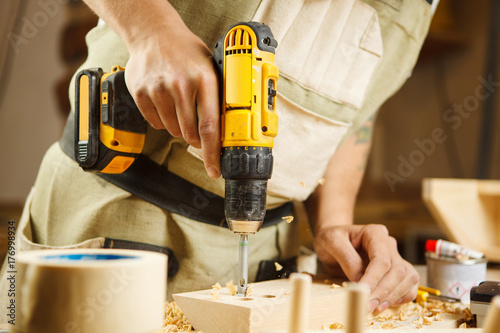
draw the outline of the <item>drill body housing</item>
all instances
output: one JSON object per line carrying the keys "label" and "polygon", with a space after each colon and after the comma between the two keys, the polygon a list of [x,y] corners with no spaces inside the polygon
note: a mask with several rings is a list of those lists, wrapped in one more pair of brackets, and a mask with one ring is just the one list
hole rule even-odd
{"label": "drill body housing", "polygon": [[236,23],[226,34],[219,39],[214,49],[214,56],[219,78],[221,109],[221,124],[222,142],[221,171],[225,181],[225,209],[226,221],[233,232],[243,234],[251,234],[258,231],[265,217],[266,207],[267,183],[271,176],[273,163],[272,151],[274,139],[278,132],[278,116],[276,112],[276,87],[279,73],[274,63],[275,50],[278,45],[267,25],[255,22]]}

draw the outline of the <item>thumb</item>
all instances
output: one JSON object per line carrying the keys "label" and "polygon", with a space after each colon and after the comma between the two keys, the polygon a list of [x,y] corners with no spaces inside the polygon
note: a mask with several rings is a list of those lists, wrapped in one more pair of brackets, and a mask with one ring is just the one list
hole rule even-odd
{"label": "thumb", "polygon": [[318,234],[316,241],[316,244],[318,256],[325,266],[338,262],[344,273],[350,281],[358,282],[364,274],[364,265],[363,260],[351,243],[349,236],[348,230],[342,227],[336,227],[325,230],[322,234]]}

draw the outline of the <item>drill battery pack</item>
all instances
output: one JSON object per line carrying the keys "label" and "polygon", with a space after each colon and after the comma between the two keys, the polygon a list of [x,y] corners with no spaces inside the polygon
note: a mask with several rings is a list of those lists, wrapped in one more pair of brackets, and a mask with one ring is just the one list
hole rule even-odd
{"label": "drill battery pack", "polygon": [[119,174],[128,169],[142,151],[145,141],[147,127],[146,122],[136,105],[125,84],[125,69],[115,65],[110,73],[104,73],[101,68],[84,69],[78,73],[76,77],[74,147],[75,159],[84,170],[112,174]]}

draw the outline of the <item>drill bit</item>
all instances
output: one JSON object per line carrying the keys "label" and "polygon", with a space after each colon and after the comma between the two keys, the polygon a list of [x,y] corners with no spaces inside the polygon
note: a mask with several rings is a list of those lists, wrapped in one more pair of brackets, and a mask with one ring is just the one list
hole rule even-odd
{"label": "drill bit", "polygon": [[248,272],[248,255],[249,249],[248,234],[242,233],[240,236],[239,246],[238,261],[238,275],[237,292],[237,296],[244,297],[246,293],[247,288]]}

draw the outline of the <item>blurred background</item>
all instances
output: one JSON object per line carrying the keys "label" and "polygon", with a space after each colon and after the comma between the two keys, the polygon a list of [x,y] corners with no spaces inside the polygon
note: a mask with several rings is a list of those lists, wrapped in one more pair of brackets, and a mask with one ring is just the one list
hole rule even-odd
{"label": "blurred background", "polygon": [[[383,106],[376,120],[373,146],[355,214],[357,223],[384,223],[398,240],[404,257],[414,263],[423,263],[423,244],[427,238],[445,237],[421,200],[421,180],[427,177],[500,179],[500,133],[494,129],[500,128],[498,86],[490,85],[490,95],[484,85],[487,81],[499,82],[499,27],[492,13],[499,14],[498,1],[441,0],[417,65],[405,86]],[[47,148],[60,137],[70,107],[67,97],[68,84],[73,73],[86,57],[85,35],[97,22],[97,18],[81,1],[53,0],[27,1],[7,0],[0,5],[0,233],[0,251],[5,251],[5,226],[8,220],[18,221],[25,198],[35,180],[40,162]]]}

